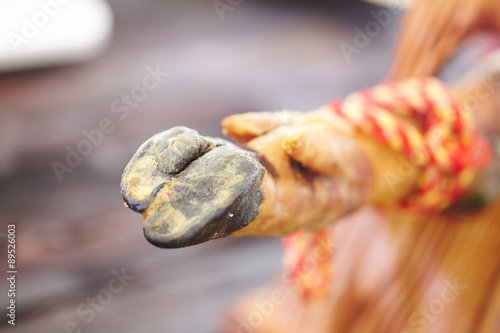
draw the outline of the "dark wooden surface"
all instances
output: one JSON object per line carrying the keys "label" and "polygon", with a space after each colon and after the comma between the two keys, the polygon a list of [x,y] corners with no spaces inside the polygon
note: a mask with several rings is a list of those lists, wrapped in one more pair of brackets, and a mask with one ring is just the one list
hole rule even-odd
{"label": "dark wooden surface", "polygon": [[[114,37],[106,53],[93,61],[79,65],[0,75],[0,235],[4,241],[8,223],[17,223],[18,265],[17,324],[15,328],[6,325],[5,316],[0,322],[1,332],[63,332],[67,322],[74,320],[84,332],[214,332],[219,317],[234,299],[271,279],[280,269],[280,239],[225,239],[186,249],[160,251],[143,239],[140,216],[124,208],[119,190],[119,181],[123,168],[138,146],[152,134],[176,125],[187,125],[207,135],[220,135],[219,122],[225,115],[253,110],[313,109],[359,88],[373,84],[383,77],[388,66],[391,46],[397,26],[397,18],[348,63],[338,47],[342,41],[352,44],[355,26],[363,26],[372,19],[369,5],[354,3],[346,7],[316,3],[312,5],[284,2],[244,2],[220,20],[210,1],[113,1],[115,28]],[[59,182],[51,167],[53,161],[64,162],[67,145],[74,148],[84,137],[81,130],[96,128],[103,118],[110,118],[115,127],[81,164]],[[157,67],[170,75],[122,120],[111,109],[111,102],[142,82],[148,66]],[[123,269],[136,278],[88,323],[75,310],[108,286],[113,269]],[[4,278],[0,282],[0,307],[6,306],[6,284]],[[0,268],[5,271],[6,244],[1,241]]]}

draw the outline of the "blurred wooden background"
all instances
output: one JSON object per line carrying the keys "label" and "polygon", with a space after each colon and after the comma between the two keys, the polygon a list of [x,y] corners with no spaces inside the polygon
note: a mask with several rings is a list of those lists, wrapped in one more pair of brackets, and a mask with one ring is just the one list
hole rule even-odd
{"label": "blurred wooden background", "polygon": [[[214,332],[219,317],[234,299],[271,279],[280,269],[280,239],[225,239],[187,249],[159,250],[143,239],[140,216],[123,207],[119,186],[121,173],[128,160],[143,141],[155,133],[176,125],[187,125],[207,135],[220,136],[219,123],[225,115],[253,110],[312,109],[355,90],[375,83],[383,77],[388,67],[398,16],[348,63],[338,46],[342,42],[353,44],[354,26],[362,27],[371,20],[372,5],[350,1],[342,5],[332,2],[244,1],[221,20],[210,1],[112,0],[111,4],[115,15],[114,37],[107,52],[94,61],[79,65],[0,75],[0,208],[1,270],[6,271],[5,261],[7,224],[17,223],[18,264],[17,327],[7,326],[5,318],[0,321],[1,332],[63,332],[67,322],[74,321],[85,333],[144,332]],[[51,166],[52,161],[64,162],[67,146],[74,148],[84,137],[81,131],[95,129],[103,118],[111,119],[115,127],[81,164],[59,182]],[[170,74],[123,120],[110,109],[113,101],[142,83],[148,66]],[[75,310],[108,286],[114,269],[136,277],[88,323]],[[0,283],[0,307],[6,306],[6,284],[3,278]]]}

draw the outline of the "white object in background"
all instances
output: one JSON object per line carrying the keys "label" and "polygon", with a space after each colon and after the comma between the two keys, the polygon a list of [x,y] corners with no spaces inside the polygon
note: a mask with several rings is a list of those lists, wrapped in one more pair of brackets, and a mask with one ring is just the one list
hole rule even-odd
{"label": "white object in background", "polygon": [[0,0],[0,72],[28,69],[73,63],[91,59],[102,52],[110,39],[112,33],[113,19],[111,9],[106,1],[100,0]]}
{"label": "white object in background", "polygon": [[414,0],[364,0],[365,2],[369,2],[377,5],[387,7],[404,9],[410,6]]}

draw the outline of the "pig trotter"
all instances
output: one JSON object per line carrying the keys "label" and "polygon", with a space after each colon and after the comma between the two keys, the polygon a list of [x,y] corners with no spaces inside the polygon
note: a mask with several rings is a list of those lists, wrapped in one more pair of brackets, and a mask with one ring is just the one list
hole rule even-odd
{"label": "pig trotter", "polygon": [[264,201],[259,187],[265,174],[265,169],[257,160],[253,153],[239,148],[227,141],[216,138],[204,137],[194,130],[184,127],[176,127],[155,135],[148,140],[139,148],[126,167],[122,176],[121,187],[123,199],[129,208],[142,214],[145,220],[143,228],[146,239],[155,246],[166,248],[176,248],[194,245],[213,239],[224,237],[243,228],[255,219],[259,212],[259,205]]}

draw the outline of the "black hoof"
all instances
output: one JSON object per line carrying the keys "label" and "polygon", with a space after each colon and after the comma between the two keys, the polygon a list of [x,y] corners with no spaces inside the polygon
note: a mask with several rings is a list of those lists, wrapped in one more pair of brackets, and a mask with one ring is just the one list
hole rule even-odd
{"label": "black hoof", "polygon": [[123,197],[128,207],[144,216],[144,233],[147,240],[154,245],[163,248],[178,248],[197,244],[226,236],[244,227],[254,220],[259,211],[259,206],[263,200],[259,188],[266,170],[256,159],[252,153],[239,148],[225,140],[200,136],[196,131],[183,127],[175,127],[151,137],[140,147],[126,167],[122,176],[121,187]]}

